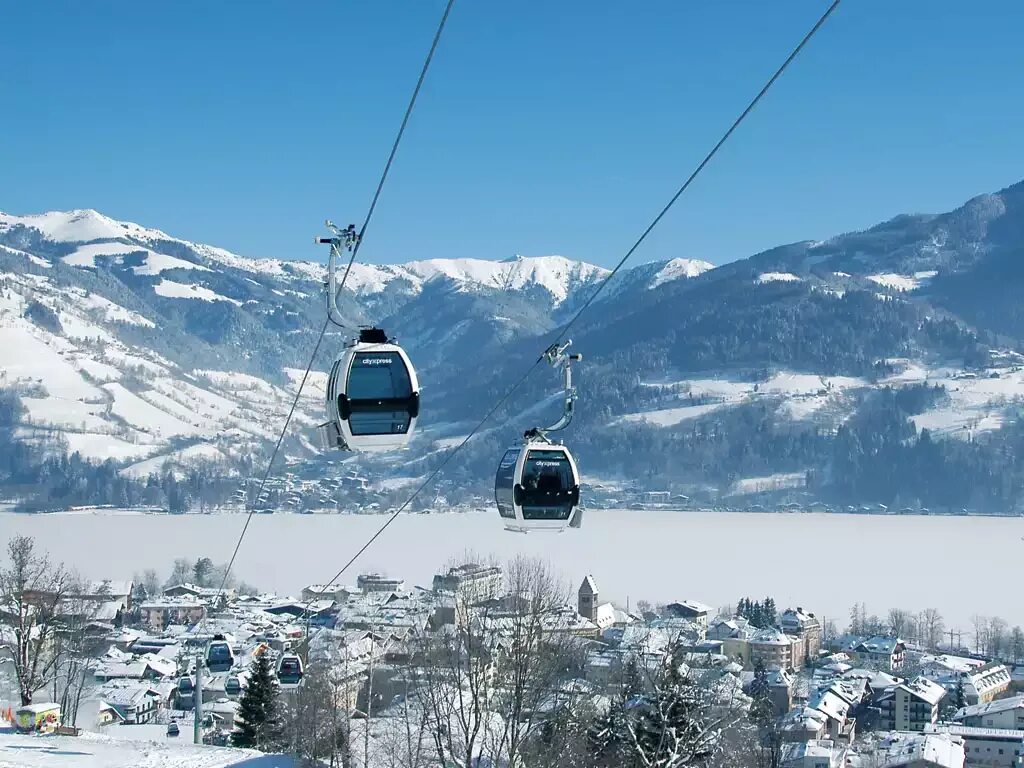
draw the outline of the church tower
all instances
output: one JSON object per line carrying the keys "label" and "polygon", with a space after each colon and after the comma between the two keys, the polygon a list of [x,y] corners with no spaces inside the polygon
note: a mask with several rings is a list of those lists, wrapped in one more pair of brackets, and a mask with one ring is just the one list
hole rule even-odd
{"label": "church tower", "polygon": [[578,611],[580,615],[592,621],[596,620],[597,607],[598,603],[598,589],[592,575],[587,575],[579,589],[578,594]]}

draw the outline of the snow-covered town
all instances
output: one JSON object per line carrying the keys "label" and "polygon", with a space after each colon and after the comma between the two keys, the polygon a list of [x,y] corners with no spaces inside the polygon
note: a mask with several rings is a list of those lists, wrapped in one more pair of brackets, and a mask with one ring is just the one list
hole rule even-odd
{"label": "snow-covered town", "polygon": [[[973,638],[946,629],[935,609],[893,610],[882,620],[853,605],[848,629],[822,616],[844,614],[842,606],[777,606],[770,596],[716,608],[699,602],[698,585],[679,585],[680,600],[660,605],[606,602],[593,576],[576,574],[574,591],[548,563],[522,558],[501,564],[480,557],[441,567],[429,585],[408,584],[399,576],[363,572],[350,584],[310,584],[293,596],[262,593],[249,586],[219,588],[219,568],[208,560],[180,561],[162,585],[152,571],[141,577],[78,583],[27,539],[0,573],[1,705],[7,735],[0,739],[0,764],[17,750],[64,751],[71,766],[137,764],[138,749],[155,750],[169,766],[331,764],[355,766],[520,765],[594,766],[672,764],[642,761],[688,751],[708,765],[807,768],[947,768],[1019,766],[1024,748],[1024,633],[997,618],[978,617]],[[256,755],[288,762],[249,763]]]}

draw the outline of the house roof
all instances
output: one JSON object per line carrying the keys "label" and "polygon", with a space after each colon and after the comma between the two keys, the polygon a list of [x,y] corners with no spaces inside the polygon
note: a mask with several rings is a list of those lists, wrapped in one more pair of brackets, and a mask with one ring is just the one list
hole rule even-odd
{"label": "house roof", "polygon": [[1014,709],[1024,708],[1024,694],[1012,697],[993,701],[987,703],[964,707],[957,712],[954,717],[955,720],[961,720],[967,717],[971,717],[987,715]]}
{"label": "house roof", "polygon": [[922,676],[919,676],[908,683],[901,684],[898,688],[906,690],[916,697],[932,705],[937,704],[946,694],[946,689],[942,686]]}
{"label": "house roof", "polygon": [[106,579],[104,580],[95,580],[87,583],[83,591],[83,595],[102,595],[114,597],[124,597],[130,595],[135,583],[131,580],[114,580]]}
{"label": "house roof", "polygon": [[760,644],[781,645],[787,645],[791,643],[791,638],[778,629],[773,627],[769,627],[758,630],[751,639],[752,643]]}
{"label": "house roof", "polygon": [[712,613],[714,609],[710,606],[694,600],[683,599],[670,603],[668,607],[677,606],[697,614],[708,614]]}
{"label": "house roof", "polygon": [[594,595],[598,594],[598,589],[595,581],[592,575],[588,574],[584,579],[579,589],[580,594],[585,594]]}
{"label": "house roof", "polygon": [[965,754],[962,738],[947,733],[926,733],[924,734],[894,734],[885,745],[882,757],[882,768],[895,768],[899,766],[924,762],[940,768],[964,768]]}
{"label": "house roof", "polygon": [[856,648],[858,652],[881,653],[886,653],[891,654],[896,652],[897,646],[902,643],[898,638],[882,636],[874,636],[860,643]]}
{"label": "house roof", "polygon": [[977,727],[947,724],[928,724],[924,725],[927,732],[947,733],[967,739],[976,738],[991,740],[1002,740],[1017,743],[1024,743],[1024,730],[983,727]]}

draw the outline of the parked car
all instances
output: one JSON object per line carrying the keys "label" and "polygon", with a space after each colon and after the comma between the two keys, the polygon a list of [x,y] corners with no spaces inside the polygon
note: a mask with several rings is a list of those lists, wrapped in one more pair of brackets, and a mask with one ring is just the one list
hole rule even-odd
{"label": "parked car", "polygon": [[177,721],[173,720],[167,725],[166,735],[170,737],[177,737],[180,733],[180,729]]}

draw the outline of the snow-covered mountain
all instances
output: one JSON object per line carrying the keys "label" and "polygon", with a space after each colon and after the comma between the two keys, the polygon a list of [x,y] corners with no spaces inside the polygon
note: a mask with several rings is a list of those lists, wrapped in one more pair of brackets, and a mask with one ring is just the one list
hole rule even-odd
{"label": "snow-covered mountain", "polygon": [[[863,232],[785,245],[718,268],[700,260],[676,259],[622,269],[573,329],[574,349],[585,354],[578,377],[581,398],[570,438],[588,476],[619,484],[630,478],[703,498],[721,499],[764,490],[863,499],[872,458],[887,449],[885,466],[900,466],[899,449],[927,435],[972,446],[955,461],[982,463],[939,472],[961,478],[1012,453],[1019,406],[1024,405],[1024,316],[1018,309],[1024,282],[1024,188],[1022,183],[940,215],[901,216]],[[20,216],[0,214],[0,430],[6,417],[15,439],[45,455],[76,452],[91,460],[111,459],[116,476],[140,479],[202,467],[233,476],[250,476],[262,465],[323,322],[323,263],[251,258],[87,210]],[[356,496],[383,503],[431,470],[537,357],[559,328],[608,276],[606,269],[559,255],[506,259],[436,259],[384,265],[355,264],[339,302],[352,327],[376,323],[400,339],[419,369],[424,395],[422,430],[408,451],[388,457],[319,457],[309,437],[321,413],[325,371],[351,331],[329,330],[285,445],[286,475],[333,483],[315,497],[326,505]],[[486,487],[495,456],[526,427],[543,423],[555,407],[556,376],[540,373],[530,378],[447,470],[434,493],[460,496]],[[879,494],[906,493],[913,473],[906,469]],[[999,485],[1000,504],[1016,503],[1017,492],[1010,480]],[[326,469],[341,458],[345,469]]]}
{"label": "snow-covered mountain", "polygon": [[[26,440],[50,445],[59,432],[57,447],[93,460],[115,459],[124,475],[143,478],[164,468],[214,465],[233,469],[255,457],[272,438],[303,367],[313,334],[322,320],[325,265],[311,262],[249,258],[133,223],[118,221],[91,209],[18,216],[0,213],[0,385],[18,390],[25,414],[16,434]],[[480,259],[435,259],[392,265],[354,264],[342,303],[354,325],[375,322],[400,335],[418,364],[427,369],[437,360],[470,359],[480,348],[549,330],[561,315],[608,273],[602,268],[556,255],[495,261]],[[317,369],[306,386],[290,450],[298,455],[313,453],[307,428],[318,423],[325,376]],[[327,344],[339,347],[343,338],[331,333]],[[699,270],[677,270],[680,279]]]}

